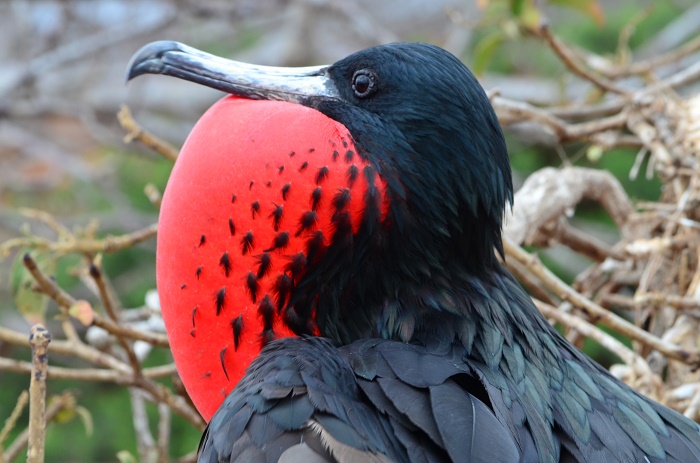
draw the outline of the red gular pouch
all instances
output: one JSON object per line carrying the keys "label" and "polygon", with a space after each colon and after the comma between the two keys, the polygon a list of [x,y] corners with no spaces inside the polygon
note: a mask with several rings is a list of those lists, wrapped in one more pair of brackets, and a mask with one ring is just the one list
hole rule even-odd
{"label": "red gular pouch", "polygon": [[[216,103],[199,120],[182,149],[165,190],[160,214],[157,253],[157,283],[168,336],[179,374],[192,400],[204,418],[208,421],[266,343],[274,339],[294,335],[284,319],[294,308],[288,304],[290,293],[309,265],[309,255],[321,252],[334,234],[334,214],[349,214],[354,233],[360,225],[368,183],[363,171],[368,162],[360,157],[345,126],[308,107],[286,102],[251,100],[229,96]],[[307,332],[319,334],[312,313],[307,321]],[[378,201],[382,201],[385,186],[377,176],[374,187],[379,190]]]}

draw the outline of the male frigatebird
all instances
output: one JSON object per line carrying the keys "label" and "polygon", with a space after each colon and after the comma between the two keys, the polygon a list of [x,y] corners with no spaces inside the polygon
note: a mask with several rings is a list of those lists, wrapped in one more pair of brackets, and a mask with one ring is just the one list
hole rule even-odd
{"label": "male frigatebird", "polygon": [[209,424],[200,446],[200,461],[303,462],[562,462],[687,463],[700,461],[700,429],[697,424],[627,387],[568,343],[542,317],[524,291],[496,259],[494,249],[502,255],[501,229],[505,205],[514,198],[504,137],[486,94],[461,61],[438,47],[417,43],[399,43],[363,50],[326,67],[291,69],[258,67],[218,58],[175,42],[157,42],[140,49],[129,66],[128,79],[147,73],[172,75],[237,95],[221,100],[203,116],[184,145],[163,198],[158,243],[158,286],[174,356],[189,394]]}

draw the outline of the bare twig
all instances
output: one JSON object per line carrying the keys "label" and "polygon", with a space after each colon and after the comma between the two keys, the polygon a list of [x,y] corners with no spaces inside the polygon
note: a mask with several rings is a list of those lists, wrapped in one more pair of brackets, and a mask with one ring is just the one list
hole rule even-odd
{"label": "bare twig", "polygon": [[27,463],[43,463],[45,451],[46,414],[46,381],[48,365],[48,346],[51,340],[51,335],[43,325],[34,325],[31,330],[29,341],[32,348],[32,372],[29,392],[30,396],[29,419],[29,440],[27,458]]}
{"label": "bare twig", "polygon": [[568,224],[565,219],[561,218],[560,220],[552,230],[552,238],[562,244],[574,251],[586,256],[595,261],[603,263],[606,259],[610,258],[620,261],[624,259],[624,255],[616,250],[611,248],[596,238],[577,229]]}
{"label": "bare twig", "polygon": [[[75,398],[69,393],[65,393],[59,396],[53,396],[46,410],[45,417],[46,423],[50,423],[61,411],[71,406],[75,403]],[[15,438],[12,444],[7,449],[5,453],[5,461],[9,462],[14,460],[29,441],[30,428],[27,428]]]}
{"label": "bare twig", "polygon": [[158,208],[160,208],[161,203],[162,199],[162,194],[154,184],[148,183],[144,188],[144,192],[147,197],[152,204]]}
{"label": "bare twig", "polygon": [[568,123],[559,117],[555,115],[553,111],[538,108],[525,102],[516,101],[501,97],[494,97],[492,101],[502,124],[506,126],[517,122],[532,121],[540,124],[552,130],[558,141],[563,142],[585,139],[608,131],[621,129],[625,127],[627,119],[626,114],[621,109],[607,117],[599,118],[589,121],[574,123]]}
{"label": "bare twig", "polygon": [[[133,369],[116,358],[84,344],[75,337],[69,343],[72,354],[93,362],[99,365],[117,370],[133,377],[133,381],[140,387],[153,395],[156,401],[164,402],[199,428],[203,428],[204,424],[199,414],[181,398],[174,396],[170,390],[158,384],[140,376]],[[75,303],[74,299],[40,271],[29,254],[25,254],[23,262],[39,285],[42,291],[53,299],[66,310]],[[142,332],[121,326],[107,319],[99,317],[95,313],[94,324],[114,334],[144,336]],[[64,329],[70,328],[71,324],[64,322]]]}
{"label": "bare twig", "polygon": [[171,411],[169,407],[163,403],[159,403],[158,406],[159,422],[158,420],[157,437],[158,463],[168,463],[169,459],[169,449],[171,429]]}
{"label": "bare twig", "polygon": [[687,310],[694,311],[695,315],[700,315],[700,300],[689,297],[684,297],[671,294],[655,293],[644,293],[631,297],[627,297],[616,294],[609,294],[604,296],[600,302],[607,306],[617,306],[629,309],[638,309],[644,305],[657,305],[682,310]]}
{"label": "bare twig", "polygon": [[[633,210],[631,203],[620,183],[608,172],[592,169],[573,167],[567,167],[560,169],[548,168],[542,169],[530,176],[516,194],[512,217],[508,219],[504,231],[505,236],[517,243],[529,245],[546,243],[554,236],[552,232],[558,225],[561,218],[567,216],[584,199],[598,200],[625,235],[627,219]],[[601,244],[598,251],[603,252]]]}
{"label": "bare twig", "polygon": [[592,62],[588,64],[597,71],[604,73],[610,78],[615,79],[629,76],[649,73],[654,71],[665,65],[678,62],[690,55],[700,50],[700,36],[699,36],[666,53],[652,57],[646,60],[630,63],[623,66],[597,66]]}
{"label": "bare twig", "polygon": [[116,336],[120,336],[134,340],[140,340],[158,347],[169,348],[169,343],[167,337],[164,335],[157,333],[138,330],[122,324],[118,324],[99,316],[96,315],[93,324]]}
{"label": "bare twig", "polygon": [[668,343],[649,333],[601,307],[597,304],[586,298],[562,281],[540,263],[539,259],[527,253],[509,239],[504,238],[504,248],[507,255],[525,265],[531,273],[541,280],[546,286],[564,301],[567,301],[588,313],[593,319],[626,336],[659,351],[666,356],[692,366],[700,366],[700,353],[696,350],[690,351]]}
{"label": "bare twig", "polygon": [[145,463],[155,463],[156,459],[154,453],[156,450],[155,442],[151,432],[148,416],[146,412],[146,396],[141,390],[134,388],[129,389],[132,408],[132,420],[136,437],[138,453],[139,453],[139,461]]}
{"label": "bare twig", "polygon": [[[52,342],[52,352],[64,355],[72,356],[106,368],[109,368],[120,374],[127,375],[131,375],[131,370],[129,366],[112,356],[79,342],[73,341],[63,341],[57,340]],[[15,344],[29,347],[29,344],[24,336],[14,331],[0,327],[0,339]]]}
{"label": "bare twig", "polygon": [[[77,302],[74,298],[59,287],[54,280],[49,278],[41,272],[33,258],[28,253],[23,256],[23,262],[38,284],[41,291],[55,301],[62,309],[65,314]],[[136,340],[141,340],[160,347],[168,347],[168,342],[166,337],[156,333],[152,333],[136,330],[127,326],[121,325],[102,317],[98,314],[94,314],[93,325],[102,328],[112,334]]]}
{"label": "bare twig", "polygon": [[[29,394],[25,389],[19,396],[12,412],[6,420],[2,430],[0,430],[0,462],[11,461],[5,458],[4,453],[4,443],[8,435],[14,428],[23,410],[28,402]],[[30,368],[31,370],[31,363]]]}
{"label": "bare twig", "polygon": [[694,420],[696,419],[700,410],[700,389],[697,389],[690,402],[690,403],[686,409],[683,413],[687,418]]}
{"label": "bare twig", "polygon": [[44,211],[31,208],[20,208],[16,211],[25,217],[34,219],[43,222],[55,232],[59,238],[63,238],[71,236],[71,232],[52,215]]}
{"label": "bare twig", "polygon": [[646,94],[650,94],[671,88],[677,89],[697,80],[700,79],[700,61],[692,64],[682,70],[655,84],[653,84],[645,88],[641,93]]}
{"label": "bare twig", "polygon": [[[201,417],[184,399],[174,396],[170,390],[159,384],[145,377],[134,377],[131,367],[113,356],[93,348],[81,342],[71,341],[53,341],[52,346],[53,352],[79,358],[103,367],[111,369],[123,376],[122,384],[132,384],[145,390],[154,396],[154,400],[166,403],[176,412],[185,418],[198,429],[204,429],[204,423]],[[0,339],[14,344],[28,346],[28,342],[18,333],[0,326]]]}
{"label": "bare twig", "polygon": [[35,249],[55,252],[59,254],[78,253],[94,254],[99,253],[111,253],[128,248],[145,241],[155,236],[157,232],[157,224],[153,224],[143,229],[120,236],[109,235],[104,238],[99,240],[91,239],[77,239],[61,240],[54,242],[44,238],[38,237],[24,237],[11,239],[0,245],[0,255],[6,255],[13,249],[27,247]]}
{"label": "bare twig", "polygon": [[[108,315],[112,321],[118,326],[118,319],[112,298],[107,288],[106,283],[102,277],[102,273],[99,267],[94,262],[90,266],[90,274],[97,285],[101,300]],[[135,376],[141,376],[141,366],[132,346],[121,334],[116,334],[117,341],[125,352],[130,363]]]}
{"label": "bare twig", "polygon": [[[108,369],[78,368],[75,367],[67,368],[55,366],[49,366],[47,375],[49,380],[71,380],[101,382],[112,382],[116,384],[129,385],[136,384],[132,377],[116,371]],[[150,379],[155,379],[169,377],[177,373],[176,365],[172,363],[155,367],[145,368],[141,371],[144,377]],[[28,362],[0,357],[0,370],[21,373],[30,374],[32,370],[32,365]],[[69,348],[66,352],[65,344],[62,352],[69,355],[72,351]],[[7,340],[0,332],[0,339],[5,341]],[[55,344],[52,344],[52,351],[56,351]],[[59,341],[52,341],[55,343],[61,342]]]}
{"label": "bare twig", "polygon": [[552,305],[556,304],[555,298],[551,295],[540,281],[534,277],[518,262],[512,259],[507,259],[502,262],[516,278],[528,291],[533,297]]}
{"label": "bare twig", "polygon": [[619,87],[610,81],[604,78],[596,76],[585,69],[578,63],[573,53],[567,48],[565,44],[555,37],[550,30],[548,24],[544,23],[540,25],[539,34],[548,43],[551,48],[568,69],[575,74],[592,83],[604,91],[623,95],[629,92]]}
{"label": "bare twig", "polygon": [[173,162],[177,159],[178,154],[178,150],[169,143],[145,130],[134,120],[128,106],[123,104],[117,116],[121,126],[128,132],[124,139],[126,143],[136,140],[158,153],[167,159]]}

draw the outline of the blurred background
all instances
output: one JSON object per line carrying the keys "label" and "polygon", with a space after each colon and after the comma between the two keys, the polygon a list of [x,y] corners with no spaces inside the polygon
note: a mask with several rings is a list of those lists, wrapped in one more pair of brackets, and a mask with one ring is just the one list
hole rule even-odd
{"label": "blurred background", "polygon": [[[122,234],[146,227],[157,220],[158,209],[143,192],[148,183],[163,191],[173,163],[139,145],[126,143],[116,115],[121,105],[128,104],[135,118],[148,130],[179,147],[198,118],[222,94],[197,85],[158,76],[143,77],[125,85],[125,69],[132,54],[147,42],[164,39],[180,41],[214,54],[260,64],[287,66],[331,63],[358,49],[394,41],[427,41],[450,50],[474,70],[487,90],[497,90],[501,96],[545,106],[594,96],[589,84],[572,77],[541,39],[528,34],[523,26],[547,19],[554,33],[568,43],[597,54],[624,59],[626,53],[641,59],[674,48],[696,33],[700,18],[698,0],[559,0],[541,1],[495,0],[234,0],[99,0],[6,0],[0,3],[0,222],[0,243],[22,236],[52,236],[51,228],[22,214],[22,207],[46,211],[75,233]],[[109,383],[49,381],[49,394],[72,390],[81,408],[49,428],[47,439],[47,461],[138,461],[130,395],[125,388]],[[590,156],[583,144],[560,145],[545,133],[516,126],[506,129],[517,184],[539,167],[567,164],[598,167],[615,173],[632,199],[654,201],[660,196],[660,181],[640,175],[633,182],[628,175],[639,149],[619,149],[612,155]],[[155,289],[154,238],[142,244],[104,257],[102,265],[123,308],[143,307],[149,290]],[[0,255],[0,326],[27,333],[30,326],[17,301],[17,248]],[[60,285],[76,297],[90,298],[92,293],[81,271],[79,255],[57,257],[52,272]],[[21,391],[28,387],[28,375],[0,370],[0,423],[9,416]],[[169,453],[174,460],[195,450],[201,433],[180,417],[173,416]],[[565,249],[555,247],[542,254],[546,263],[568,282],[591,262]],[[583,205],[576,210],[577,224],[614,243],[617,231],[597,205]],[[28,360],[29,350],[0,341],[1,357]],[[146,357],[146,365],[167,363],[169,353],[157,348]],[[78,364],[74,359],[52,356],[50,362],[69,366]],[[58,310],[50,304],[43,315],[51,326]],[[6,445],[22,430],[20,425],[10,433]],[[610,364],[610,359],[599,355],[598,360]],[[145,409],[155,417],[155,407]]]}

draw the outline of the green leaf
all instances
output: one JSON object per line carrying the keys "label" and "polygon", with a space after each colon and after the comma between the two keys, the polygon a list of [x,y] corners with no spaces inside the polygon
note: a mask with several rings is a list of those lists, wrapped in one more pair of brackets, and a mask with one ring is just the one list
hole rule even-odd
{"label": "green leaf", "polygon": [[498,29],[483,37],[475,46],[472,66],[472,70],[476,75],[480,75],[484,73],[496,51],[503,43],[506,37],[502,29]]}
{"label": "green leaf", "polygon": [[519,17],[522,13],[524,9],[527,0],[510,0],[510,6],[511,12],[514,16]]}
{"label": "green leaf", "polygon": [[[27,251],[23,250],[18,254],[12,265],[11,274],[11,288],[16,307],[22,315],[30,324],[45,323],[45,314],[48,303],[48,297],[34,290],[35,282],[31,274],[23,264],[23,257]],[[46,274],[52,274],[55,270],[55,261],[51,256],[33,251],[29,253],[35,261],[39,269]]]}

